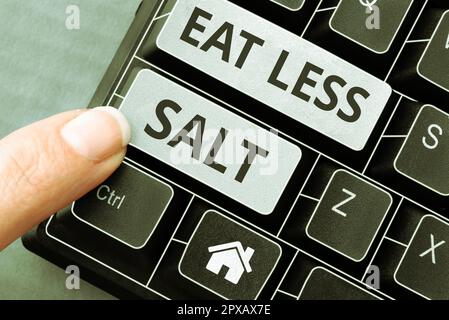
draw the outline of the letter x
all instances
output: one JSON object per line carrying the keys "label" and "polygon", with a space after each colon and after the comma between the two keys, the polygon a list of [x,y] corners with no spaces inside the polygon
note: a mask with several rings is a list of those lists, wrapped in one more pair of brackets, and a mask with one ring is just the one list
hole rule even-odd
{"label": "letter x", "polygon": [[421,256],[419,257],[423,257],[426,255],[430,252],[431,252],[432,263],[435,264],[436,264],[435,251],[435,249],[444,244],[445,244],[445,241],[441,241],[437,244],[435,246],[434,239],[434,235],[432,234],[430,235],[431,241],[431,247],[427,250],[419,255]]}

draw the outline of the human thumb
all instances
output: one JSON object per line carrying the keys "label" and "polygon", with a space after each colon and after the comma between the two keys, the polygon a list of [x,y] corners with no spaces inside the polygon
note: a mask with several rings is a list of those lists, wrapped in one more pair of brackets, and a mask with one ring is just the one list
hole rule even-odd
{"label": "human thumb", "polygon": [[40,121],[18,130],[0,140],[0,250],[5,247],[28,230],[52,214],[70,204],[101,183],[119,167],[125,155],[126,147],[130,140],[130,128],[124,116],[113,107],[100,107],[95,109],[69,111]]}

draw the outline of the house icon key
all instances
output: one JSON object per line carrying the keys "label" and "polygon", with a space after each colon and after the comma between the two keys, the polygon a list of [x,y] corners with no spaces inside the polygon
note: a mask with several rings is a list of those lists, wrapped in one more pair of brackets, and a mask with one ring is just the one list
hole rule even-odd
{"label": "house icon key", "polygon": [[247,247],[245,251],[240,241],[237,241],[209,247],[208,250],[212,254],[206,267],[206,269],[218,275],[223,267],[227,267],[228,270],[225,276],[226,280],[234,284],[238,284],[244,272],[248,273],[252,272],[250,261],[255,251],[251,247]]}

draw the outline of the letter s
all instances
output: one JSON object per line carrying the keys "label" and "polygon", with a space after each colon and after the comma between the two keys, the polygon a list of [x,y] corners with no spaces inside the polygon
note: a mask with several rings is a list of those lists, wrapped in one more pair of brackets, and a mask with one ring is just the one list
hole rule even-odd
{"label": "letter s", "polygon": [[172,109],[175,113],[179,113],[182,109],[180,105],[175,102],[167,99],[162,101],[157,105],[156,110],[156,115],[158,119],[162,125],[162,130],[158,131],[154,130],[148,123],[144,130],[150,136],[156,139],[161,140],[167,138],[171,131],[172,127],[170,122],[165,113],[165,109]]}
{"label": "letter s", "polygon": [[347,96],[347,100],[349,104],[353,111],[353,115],[348,115],[346,114],[341,110],[338,111],[337,116],[343,120],[351,123],[356,121],[360,118],[361,114],[361,110],[359,105],[355,99],[356,94],[357,95],[361,95],[361,96],[366,99],[371,95],[366,90],[360,87],[352,87],[348,92]]}
{"label": "letter s", "polygon": [[443,132],[443,130],[440,126],[435,124],[431,124],[428,128],[428,134],[432,139],[433,143],[431,144],[428,143],[426,138],[428,137],[424,136],[422,139],[422,141],[423,145],[428,149],[432,150],[438,147],[439,141],[433,130],[434,129],[436,130],[438,135],[441,136],[442,136]]}
{"label": "letter s", "polygon": [[330,111],[334,109],[338,104],[338,99],[337,95],[332,87],[332,84],[335,83],[339,85],[340,87],[344,87],[347,83],[344,79],[336,75],[332,75],[325,79],[323,86],[324,90],[328,96],[329,98],[329,103],[327,103],[327,104],[323,102],[318,98],[317,97],[314,101],[315,106],[316,106],[322,110],[326,111]]}

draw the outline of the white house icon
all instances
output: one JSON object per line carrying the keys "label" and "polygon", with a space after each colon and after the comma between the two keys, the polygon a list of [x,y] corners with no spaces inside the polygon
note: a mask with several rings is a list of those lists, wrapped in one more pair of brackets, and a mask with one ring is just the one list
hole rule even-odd
{"label": "white house icon", "polygon": [[252,270],[249,262],[254,253],[253,249],[249,247],[244,251],[241,242],[238,241],[209,247],[207,251],[213,253],[206,267],[206,269],[218,275],[223,266],[227,267],[228,271],[225,276],[225,279],[234,284],[238,284],[239,281],[244,272],[250,273]]}

